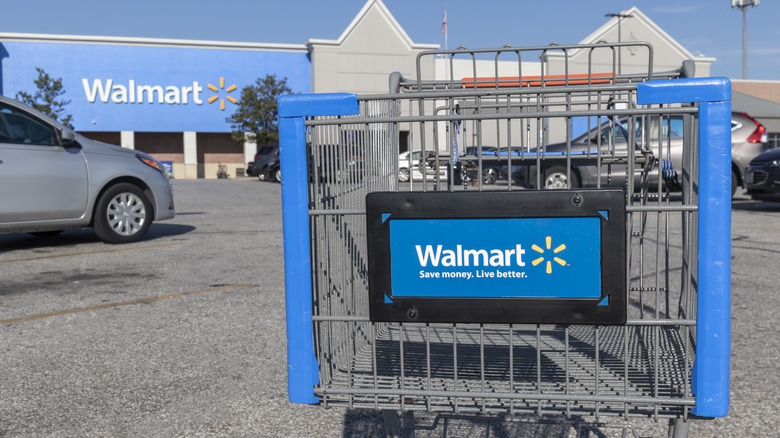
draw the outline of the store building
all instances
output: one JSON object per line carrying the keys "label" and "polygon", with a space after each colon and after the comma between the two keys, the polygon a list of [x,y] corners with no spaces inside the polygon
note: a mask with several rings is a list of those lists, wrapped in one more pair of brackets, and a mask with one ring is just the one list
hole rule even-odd
{"label": "store building", "polygon": [[[92,138],[145,151],[171,164],[175,178],[216,178],[219,164],[226,165],[231,176],[241,175],[256,151],[257,144],[236,144],[230,137],[231,126],[226,120],[232,113],[242,88],[269,74],[285,79],[295,93],[350,92],[359,94],[388,92],[388,75],[395,70],[408,78],[417,78],[416,58],[420,52],[438,49],[439,44],[420,44],[412,41],[381,0],[368,0],[337,40],[309,39],[305,44],[267,44],[157,39],[0,33],[0,94],[13,98],[20,91],[33,92],[37,66],[63,82],[68,113],[76,130]],[[632,19],[612,18],[585,39],[583,43],[601,41],[650,41],[654,47],[654,69],[661,71],[679,67],[683,59],[695,59],[697,76],[708,76],[713,58],[695,57],[636,8],[625,11]],[[434,57],[426,57],[421,69],[423,79],[441,79],[452,73],[466,77],[473,75],[470,62],[458,61],[454,69]],[[546,59],[530,61],[524,68],[530,73],[557,70],[560,62],[554,54]],[[627,70],[633,69],[631,52],[622,53],[622,64]],[[402,127],[400,149],[414,148]],[[479,67],[491,72],[496,71],[491,63]]]}
{"label": "store building", "polygon": [[72,123],[76,130],[94,139],[142,150],[172,164],[175,178],[193,178],[216,177],[218,164],[225,164],[234,169],[242,169],[255,152],[255,144],[240,145],[231,140],[228,119],[243,87],[268,74],[287,79],[289,86],[297,92],[311,92],[311,71],[307,48],[303,45],[272,45],[144,39],[2,34],[0,38],[0,94],[13,98],[18,91],[33,92],[37,66],[61,81],[66,92],[63,98],[70,101],[66,109],[73,117]]}

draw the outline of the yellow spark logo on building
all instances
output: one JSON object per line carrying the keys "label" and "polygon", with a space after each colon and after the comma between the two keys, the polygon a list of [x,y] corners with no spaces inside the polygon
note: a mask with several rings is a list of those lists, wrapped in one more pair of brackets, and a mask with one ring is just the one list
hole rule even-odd
{"label": "yellow spark logo on building", "polygon": [[[552,271],[552,261],[554,261],[562,266],[566,266],[566,261],[554,255],[551,260],[546,261],[546,273],[551,275]],[[542,256],[532,261],[532,265],[535,266],[539,265],[541,263],[545,262],[545,256],[544,258],[545,249],[540,248],[538,245],[535,244],[531,246],[533,250],[543,255]],[[557,254],[565,250],[566,248],[565,244],[561,244],[553,250],[552,249],[553,254]],[[546,249],[547,251],[551,250],[552,245],[552,240],[550,236],[546,236]]]}
{"label": "yellow spark logo on building", "polygon": [[[226,93],[230,93],[238,88],[235,84],[234,84],[225,89],[225,81],[224,77],[219,77],[219,88],[209,83],[208,88],[214,92],[220,94],[220,90],[224,90]],[[224,99],[220,98],[218,94],[207,99],[209,103],[213,103],[218,100],[220,101],[220,110],[223,111],[225,110],[225,100],[226,99],[234,104],[238,104],[237,103],[236,99],[226,94],[225,99]]]}

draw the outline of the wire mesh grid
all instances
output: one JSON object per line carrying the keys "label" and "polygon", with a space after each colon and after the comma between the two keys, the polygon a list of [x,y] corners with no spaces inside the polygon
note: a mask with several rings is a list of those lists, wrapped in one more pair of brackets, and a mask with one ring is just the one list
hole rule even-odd
{"label": "wire mesh grid", "polygon": [[[581,415],[668,418],[686,417],[695,400],[690,386],[696,335],[696,127],[695,106],[638,106],[633,82],[654,78],[651,71],[643,76],[589,75],[569,81],[566,73],[556,84],[522,78],[482,79],[438,82],[400,81],[397,94],[359,97],[361,112],[358,116],[318,117],[307,120],[314,340],[320,382],[314,392],[326,406],[483,415]],[[624,326],[374,323],[368,319],[365,196],[372,191],[545,190],[550,168],[562,168],[566,186],[624,187],[628,214],[628,322]],[[422,179],[399,183],[399,137],[405,135],[421,155],[417,165]],[[484,178],[487,168],[501,168],[507,179],[499,185],[490,185]],[[586,132],[584,150],[572,137],[578,127]],[[663,162],[671,162],[672,173],[664,171]],[[679,119],[683,130],[671,132]],[[573,48],[560,49],[567,56]]]}

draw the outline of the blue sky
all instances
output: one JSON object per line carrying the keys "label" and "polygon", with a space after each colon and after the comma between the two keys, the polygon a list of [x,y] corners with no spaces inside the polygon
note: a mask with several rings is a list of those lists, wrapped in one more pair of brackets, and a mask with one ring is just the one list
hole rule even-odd
{"label": "blue sky", "polygon": [[[579,42],[607,21],[605,13],[616,13],[635,6],[691,52],[718,59],[712,67],[712,75],[740,79],[742,74],[742,12],[730,7],[730,0],[638,0],[634,1],[600,0],[548,0],[544,1],[496,0],[469,1],[463,0],[383,0],[387,7],[414,42],[444,45],[441,24],[446,4],[448,20],[448,43],[450,48],[465,46],[473,48],[544,45],[553,42],[568,44]],[[105,0],[24,0],[3,2],[0,8],[0,32],[115,36],[303,44],[309,39],[337,39],[364,5],[365,0],[314,1],[310,0],[267,1],[261,0],[176,0],[134,0],[130,2]],[[780,80],[780,5],[777,0],[764,0],[758,7],[748,8],[748,79]]]}

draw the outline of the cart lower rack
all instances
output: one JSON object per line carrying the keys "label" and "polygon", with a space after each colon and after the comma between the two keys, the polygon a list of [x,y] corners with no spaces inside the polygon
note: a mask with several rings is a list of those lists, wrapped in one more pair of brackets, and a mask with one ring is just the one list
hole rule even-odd
{"label": "cart lower rack", "polygon": [[[395,79],[396,92],[376,97],[342,94],[289,96],[280,100],[280,118],[287,308],[289,397],[292,402],[395,411],[485,417],[537,416],[646,418],[680,420],[728,415],[729,371],[730,193],[730,85],[727,79],[645,78],[627,80],[598,74],[598,81],[556,79],[546,85],[544,73],[539,79],[452,81],[445,85]],[[398,157],[401,142],[421,152],[417,166],[422,179],[407,181]],[[504,173],[506,180],[490,188],[483,178],[490,169]],[[577,128],[586,130],[582,143],[571,139]],[[476,242],[489,242],[488,249],[475,249]],[[585,245],[577,236],[594,235]],[[518,53],[530,49],[497,50]]]}

